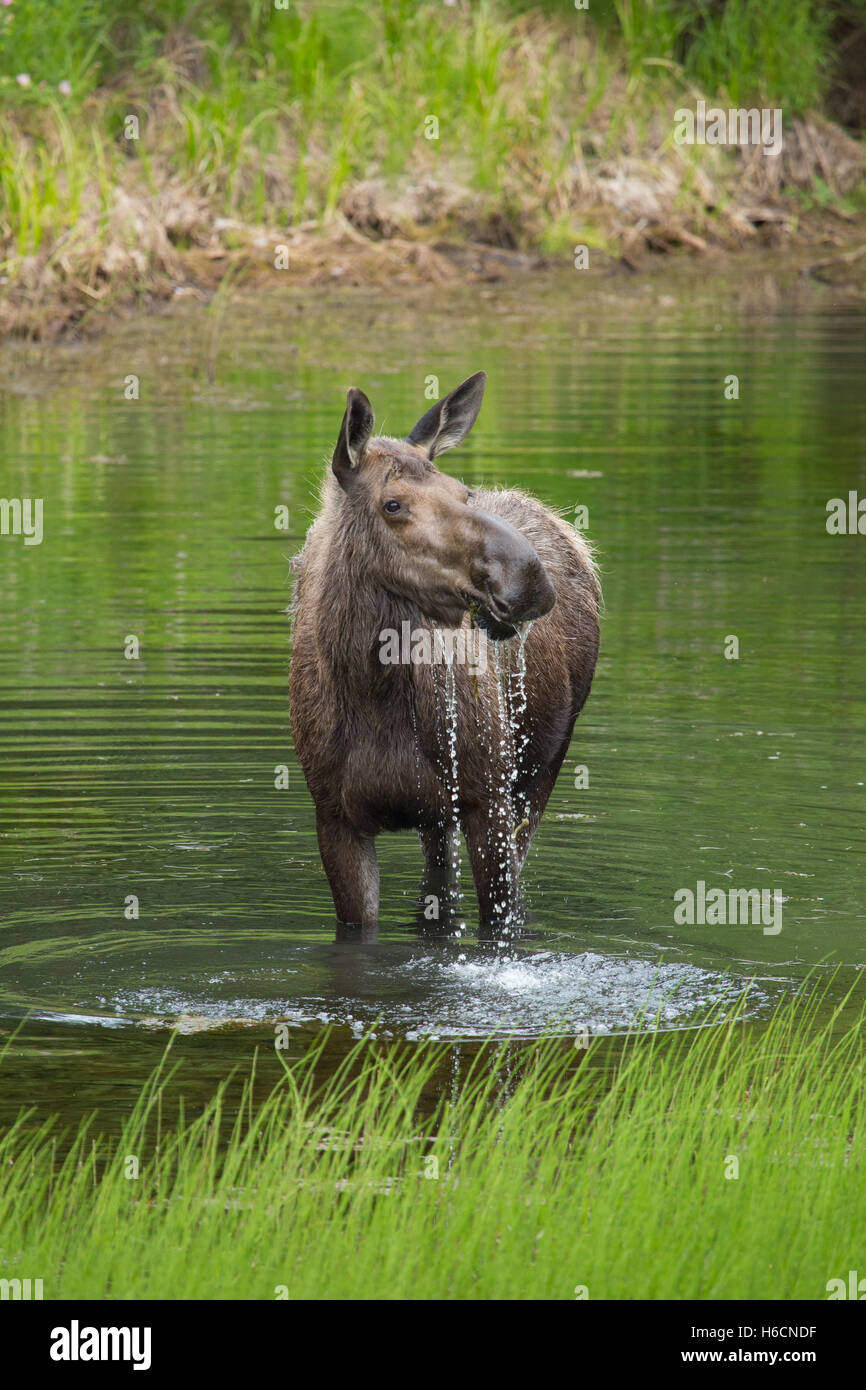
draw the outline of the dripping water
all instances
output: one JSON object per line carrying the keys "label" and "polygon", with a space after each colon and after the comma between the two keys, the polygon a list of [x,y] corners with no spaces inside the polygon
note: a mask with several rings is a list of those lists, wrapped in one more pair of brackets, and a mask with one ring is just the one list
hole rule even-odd
{"label": "dripping water", "polygon": [[[499,781],[492,807],[498,808],[499,813],[495,820],[491,817],[488,839],[491,854],[498,857],[498,865],[505,879],[509,878],[515,850],[512,836],[514,819],[512,799],[513,785],[517,772],[511,721],[509,716],[505,666],[501,659],[500,648],[503,644],[493,645],[493,660],[496,696],[496,710],[498,721],[499,756],[497,761]],[[501,922],[507,926],[513,919],[512,904],[504,903],[497,907],[505,914]]]}
{"label": "dripping water", "polygon": [[526,677],[527,673],[526,644],[533,622],[528,622],[520,626],[518,634],[518,644],[514,655],[516,659],[516,666],[512,673],[513,678],[509,683],[509,719],[514,750],[514,759],[512,771],[512,781],[516,781],[523,755],[530,741],[528,727],[525,717],[527,709],[527,696]]}
{"label": "dripping water", "polygon": [[[508,701],[509,719],[513,750],[513,762],[511,772],[513,790],[530,741],[528,722],[526,718],[528,697],[526,684],[527,670],[526,645],[533,623],[530,621],[521,625],[518,631],[518,643],[512,653],[516,661],[515,667],[510,673],[514,679],[509,680]],[[519,827],[529,820],[530,808],[527,801],[520,818],[515,811],[514,818]]]}
{"label": "dripping water", "polygon": [[[445,747],[442,761],[447,805],[443,827],[449,834],[450,871],[448,891],[450,911],[457,911],[463,896],[460,888],[459,791],[459,776],[457,734],[458,702],[454,644],[445,641],[440,630],[433,627],[434,654],[441,655],[444,666],[444,725]],[[461,932],[465,925],[461,920],[457,929]]]}
{"label": "dripping water", "polygon": [[[521,818],[515,811],[514,798],[522,757],[530,741],[526,724],[527,696],[526,644],[532,624],[523,624],[514,642],[489,644],[494,679],[487,685],[491,698],[483,702],[491,765],[495,768],[486,849],[498,865],[504,882],[510,880],[515,868],[517,826],[528,820],[528,803]],[[463,897],[460,887],[458,716],[458,691],[455,649],[434,626],[433,639],[437,658],[434,664],[434,682],[441,695],[443,716],[440,761],[446,804],[443,828],[451,830],[449,899],[453,910]],[[497,905],[503,927],[513,923],[513,904],[503,902]],[[440,688],[437,667],[441,665],[444,674]],[[475,696],[479,699],[478,683],[475,677]]]}

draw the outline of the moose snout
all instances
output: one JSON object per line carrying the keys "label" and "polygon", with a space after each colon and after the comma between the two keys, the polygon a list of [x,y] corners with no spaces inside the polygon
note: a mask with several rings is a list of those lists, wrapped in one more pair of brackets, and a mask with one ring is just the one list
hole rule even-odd
{"label": "moose snout", "polygon": [[481,548],[471,571],[473,584],[482,595],[496,619],[515,626],[539,618],[551,610],[555,601],[555,592],[545,569],[534,547],[523,534],[499,518],[489,514],[484,518]]}
{"label": "moose snout", "polygon": [[521,562],[513,562],[506,568],[492,575],[486,587],[488,598],[497,617],[516,625],[539,618],[551,610],[555,600],[553,587],[534,549],[531,557]]}

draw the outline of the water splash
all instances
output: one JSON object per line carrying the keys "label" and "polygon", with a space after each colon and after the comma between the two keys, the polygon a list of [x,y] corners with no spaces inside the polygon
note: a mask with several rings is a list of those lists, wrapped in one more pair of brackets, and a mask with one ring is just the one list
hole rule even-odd
{"label": "water splash", "polygon": [[[395,1034],[406,1039],[507,1036],[532,1037],[549,1030],[563,1035],[619,1033],[637,1027],[665,1031],[698,1022],[710,1007],[738,999],[748,978],[698,967],[680,959],[603,955],[591,949],[577,952],[497,950],[463,945],[433,953],[420,945],[389,952],[370,973],[355,978],[353,988],[323,989],[323,976],[303,950],[294,954],[291,993],[287,992],[284,960],[253,978],[247,970],[227,971],[216,987],[205,973],[179,987],[131,986],[113,991],[109,1007],[88,1020],[102,1025],[177,1028],[185,1032],[286,1022],[295,1026],[332,1024],[349,1028],[355,1037],[374,1026],[386,1036]],[[765,979],[751,983],[747,1017],[763,1011],[785,985]],[[83,1015],[68,1013],[63,1021],[82,1021]]]}

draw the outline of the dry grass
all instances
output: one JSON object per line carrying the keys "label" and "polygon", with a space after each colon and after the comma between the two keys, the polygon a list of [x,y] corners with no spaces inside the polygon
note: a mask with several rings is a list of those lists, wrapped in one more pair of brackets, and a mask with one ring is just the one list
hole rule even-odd
{"label": "dry grass", "polygon": [[[226,273],[298,284],[438,283],[457,277],[491,279],[550,260],[570,264],[575,244],[592,247],[591,269],[606,268],[614,258],[635,269],[651,254],[682,247],[694,254],[795,238],[844,246],[857,219],[864,171],[863,147],[821,115],[790,122],[780,159],[752,149],[675,145],[672,112],[700,96],[672,63],[635,78],[624,57],[588,30],[535,13],[504,20],[485,6],[475,13],[464,41],[477,49],[455,93],[425,55],[418,29],[404,35],[405,93],[384,91],[380,72],[346,79],[337,120],[320,94],[309,111],[264,89],[254,111],[244,93],[209,83],[205,46],[184,30],[167,40],[153,69],[90,95],[72,120],[54,103],[2,118],[0,253],[5,289],[0,308],[0,332],[52,338],[74,326],[86,331],[120,306],[164,300],[176,294],[210,295]],[[441,139],[429,142],[422,135],[424,112],[431,105],[441,112]],[[133,142],[117,136],[126,114],[139,114],[143,138]],[[399,171],[390,167],[389,150],[402,145],[406,153]]]}

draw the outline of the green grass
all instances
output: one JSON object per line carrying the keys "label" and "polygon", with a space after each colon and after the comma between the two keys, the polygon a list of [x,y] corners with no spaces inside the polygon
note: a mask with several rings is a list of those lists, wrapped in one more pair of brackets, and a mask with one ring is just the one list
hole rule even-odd
{"label": "green grass", "polygon": [[[458,16],[438,2],[333,0],[320,6],[306,3],[281,13],[261,4],[245,7],[241,24],[238,6],[145,5],[121,25],[114,0],[97,0],[82,14],[79,39],[71,41],[72,6],[58,0],[41,35],[37,0],[13,0],[13,22],[0,30],[0,108],[7,113],[0,140],[4,199],[0,236],[14,256],[29,255],[75,226],[82,185],[96,184],[103,166],[115,186],[130,180],[147,160],[159,166],[161,175],[210,200],[220,215],[283,224],[332,215],[347,182],[372,175],[396,176],[411,164],[418,172],[435,173],[444,152],[454,176],[481,190],[503,191],[515,149],[542,165],[551,157],[567,112],[551,121],[552,97],[572,89],[555,31],[536,26],[535,41],[523,50],[520,25],[489,0]],[[124,139],[124,120],[137,114],[142,132],[138,141]],[[425,119],[433,115],[440,123],[439,140],[425,139]],[[59,83],[70,82],[71,94],[59,95]]]}
{"label": "green grass", "polygon": [[[833,16],[866,26],[866,0],[724,0],[598,0],[585,12],[557,0],[457,0],[295,0],[279,11],[269,0],[52,0],[13,0],[0,6],[0,269],[13,293],[12,330],[29,329],[29,295],[60,321],[75,322],[109,291],[169,293],[180,276],[165,239],[182,254],[211,245],[217,220],[278,232],[303,224],[334,224],[349,190],[366,179],[398,184],[439,189],[445,210],[414,208],[407,224],[409,238],[469,238],[562,256],[582,242],[615,251],[631,220],[643,228],[648,219],[629,202],[613,208],[595,174],[602,161],[624,168],[629,159],[666,174],[682,195],[664,211],[702,236],[713,222],[724,245],[731,233],[721,213],[741,170],[735,152],[671,147],[673,112],[696,98],[783,107],[785,123],[826,101],[836,62]],[[689,164],[700,164],[717,183],[705,197],[689,174]],[[848,185],[809,205],[831,213]],[[139,139],[126,138],[129,116],[139,120]]]}
{"label": "green grass", "polygon": [[825,99],[837,58],[833,25],[841,20],[861,27],[866,19],[864,0],[740,0],[612,0],[599,11],[603,21],[612,19],[624,43],[631,73],[639,75],[655,64],[678,66],[685,77],[706,92],[723,94],[735,103],[781,105],[788,119],[820,105]]}
{"label": "green grass", "polygon": [[[77,99],[131,69],[144,72],[157,63],[166,37],[198,35],[207,43],[211,78],[218,82],[228,66],[250,79],[258,72],[279,72],[293,95],[315,111],[342,75],[371,69],[371,57],[401,87],[399,68],[407,55],[422,54],[426,72],[443,74],[449,53],[442,47],[442,36],[480,12],[474,35],[464,46],[469,64],[481,59],[475,75],[480,93],[496,76],[497,53],[516,20],[535,10],[561,22],[607,32],[622,41],[632,72],[655,60],[679,63],[710,90],[742,88],[745,97],[776,98],[792,110],[819,99],[834,61],[833,23],[863,24],[866,19],[864,0],[652,0],[597,0],[576,15],[573,0],[490,0],[450,7],[463,13],[448,15],[448,5],[410,0],[321,0],[315,5],[294,0],[279,11],[270,0],[143,0],[134,6],[120,0],[11,0],[0,17],[0,70],[12,79],[23,71],[31,77],[33,98],[38,98],[42,81],[49,89],[69,80]],[[487,31],[480,50],[475,42]]]}
{"label": "green grass", "polygon": [[698,31],[688,49],[687,70],[703,88],[723,90],[735,105],[757,101],[782,108],[789,117],[819,106],[824,99],[832,71],[833,54],[830,39],[832,8],[826,5],[794,3],[789,0],[763,0],[759,6],[751,0],[731,0]]}
{"label": "green grass", "polygon": [[254,1101],[252,1083],[230,1119],[224,1087],[196,1120],[164,1121],[165,1073],[153,1077],[118,1143],[105,1143],[86,1125],[67,1149],[20,1122],[0,1139],[0,1277],[43,1278],[45,1298],[238,1298],[389,1299],[572,1299],[583,1285],[591,1298],[826,1298],[827,1282],[857,1267],[865,1217],[863,1021],[805,990],[779,1005],[768,1026],[747,1023],[734,1012],[711,1028],[672,1036],[643,1034],[616,1046],[599,1039],[584,1053],[552,1039],[479,1055],[461,1086],[448,1085],[429,1117],[430,1088],[450,1062],[452,1048],[434,1044],[397,1054],[371,1038],[360,1042],[329,1081],[318,1080],[318,1049],[285,1068],[283,1080],[264,1100]]}
{"label": "green grass", "polygon": [[[280,11],[268,0],[209,0],[145,0],[133,7],[119,0],[11,0],[0,15],[0,91],[16,102],[45,100],[63,81],[71,84],[71,101],[80,102],[100,86],[128,76],[165,77],[195,39],[204,45],[203,75],[215,89],[274,82],[314,120],[326,115],[356,75],[388,84],[393,99],[391,113],[400,125],[407,94],[460,97],[473,115],[495,115],[506,52],[530,15],[554,21],[561,35],[569,30],[608,36],[621,45],[630,71],[640,74],[649,63],[675,64],[709,91],[727,90],[734,98],[778,100],[793,114],[822,99],[835,61],[833,21],[866,24],[864,0],[723,0],[595,0],[587,10],[576,12],[570,0],[539,0],[535,3],[485,0],[448,8],[438,0],[318,0],[294,0]],[[31,79],[25,92],[16,82],[20,73]]]}

